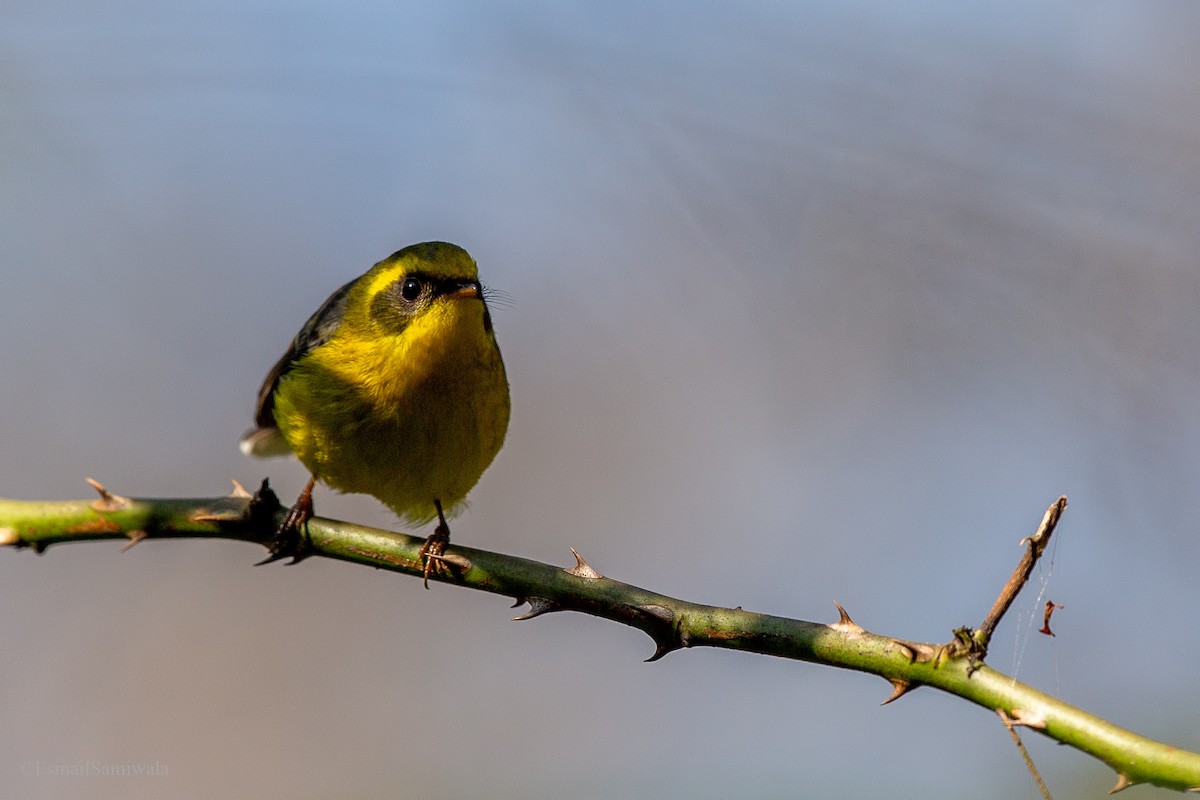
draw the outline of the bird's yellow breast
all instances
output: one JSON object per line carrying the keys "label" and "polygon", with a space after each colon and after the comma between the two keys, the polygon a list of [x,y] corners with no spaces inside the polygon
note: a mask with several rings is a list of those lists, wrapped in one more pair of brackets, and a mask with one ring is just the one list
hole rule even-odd
{"label": "bird's yellow breast", "polygon": [[427,522],[435,516],[435,497],[449,510],[460,503],[502,446],[509,416],[509,392],[504,367],[495,339],[485,322],[486,306],[480,298],[444,298],[435,302],[399,332],[380,332],[363,323],[348,323],[297,362],[277,385],[274,411],[277,425],[294,453],[316,477],[339,491],[373,494],[412,524]]}

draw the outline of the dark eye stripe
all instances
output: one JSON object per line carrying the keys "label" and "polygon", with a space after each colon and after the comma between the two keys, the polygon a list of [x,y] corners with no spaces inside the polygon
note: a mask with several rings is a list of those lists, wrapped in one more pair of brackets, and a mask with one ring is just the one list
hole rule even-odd
{"label": "dark eye stripe", "polygon": [[434,287],[434,296],[440,296],[452,293],[460,290],[469,286],[473,286],[477,292],[482,292],[481,286],[478,280],[466,279],[440,279],[435,282]]}
{"label": "dark eye stripe", "polygon": [[443,296],[459,290],[467,286],[474,286],[478,292],[482,290],[478,280],[454,278],[439,278],[420,272],[414,272],[403,276],[394,283],[391,290],[404,300],[409,302],[413,302],[419,299],[427,287],[431,290],[429,294],[433,297]]}

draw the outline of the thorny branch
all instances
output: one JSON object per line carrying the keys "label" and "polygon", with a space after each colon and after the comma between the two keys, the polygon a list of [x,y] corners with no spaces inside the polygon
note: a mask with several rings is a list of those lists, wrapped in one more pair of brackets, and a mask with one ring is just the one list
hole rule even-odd
{"label": "thorny branch", "polygon": [[[935,687],[1003,715],[1007,725],[1023,725],[1102,760],[1119,774],[1115,791],[1143,782],[1178,790],[1200,791],[1200,755],[1142,737],[999,673],[982,663],[993,631],[1040,557],[1067,503],[1061,497],[1048,511],[1012,578],[979,630],[960,630],[949,645],[914,642],[867,632],[838,605],[839,620],[829,625],[683,601],[603,577],[576,553],[576,564],[569,569],[493,552],[453,545],[442,558],[448,568],[431,579],[512,597],[531,606],[521,620],[563,610],[579,611],[634,627],[648,634],[656,645],[651,662],[677,649],[701,646],[728,648],[852,669],[881,676],[894,687],[887,704],[919,686]],[[43,552],[50,544],[120,538],[128,547],[145,540],[177,538],[223,538],[268,545],[284,511],[265,483],[253,498],[239,487],[228,497],[196,499],[133,499],[113,494],[97,483],[98,501],[0,501],[0,544]],[[312,554],[422,576],[421,538],[316,517],[308,523]]]}

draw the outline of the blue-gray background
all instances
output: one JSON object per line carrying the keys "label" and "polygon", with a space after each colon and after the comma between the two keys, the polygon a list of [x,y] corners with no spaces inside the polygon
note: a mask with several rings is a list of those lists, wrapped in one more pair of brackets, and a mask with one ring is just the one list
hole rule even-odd
{"label": "blue-gray background", "polygon": [[[1117,722],[1193,749],[1200,748],[1195,687],[1200,651],[1200,314],[1200,6],[1190,2],[497,4],[51,3],[8,0],[0,14],[0,495],[27,498],[86,497],[85,475],[140,496],[211,495],[267,475],[290,497],[304,478],[295,462],[247,462],[236,449],[262,375],[325,294],[402,245],[440,237],[468,247],[489,284],[512,296],[495,314],[515,399],[509,441],[454,527],[457,541],[568,565],[574,545],[603,573],[683,598],[829,621],[837,599],[871,631],[932,641],[982,617],[1047,505],[1062,492],[1072,501],[1051,556],[998,636],[991,663]],[[985,711],[927,690],[881,710],[888,686],[870,676],[737,653],[687,650],[646,666],[651,642],[635,631],[573,614],[514,624],[504,599],[326,561],[252,569],[262,550],[228,542],[148,542],[121,556],[115,543],[0,553],[0,787],[6,797],[974,797],[1037,796],[1006,731]],[[1114,778],[1093,760],[1027,736],[1056,797],[1098,796]],[[80,761],[165,764],[158,778],[44,777],[30,771]],[[319,512],[385,526],[396,523],[374,500],[318,494]],[[1063,603],[1054,640],[1034,634],[1044,599]]]}

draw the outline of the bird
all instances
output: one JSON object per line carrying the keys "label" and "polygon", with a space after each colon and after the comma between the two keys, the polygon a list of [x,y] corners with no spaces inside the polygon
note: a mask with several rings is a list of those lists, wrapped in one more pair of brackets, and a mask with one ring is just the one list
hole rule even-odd
{"label": "bird", "polygon": [[410,245],[373,265],[367,272],[336,290],[305,323],[264,380],[257,399],[255,426],[242,436],[240,448],[248,456],[295,455],[311,474],[305,488],[279,527],[265,564],[290,556],[294,563],[308,554],[301,533],[313,515],[312,492],[317,481],[340,492],[373,495],[411,526],[439,522],[420,550],[426,588],[430,574],[441,567],[450,532],[445,518],[462,509],[466,497],[504,444],[510,416],[509,384],[476,263],[464,249],[451,243],[434,241]]}

